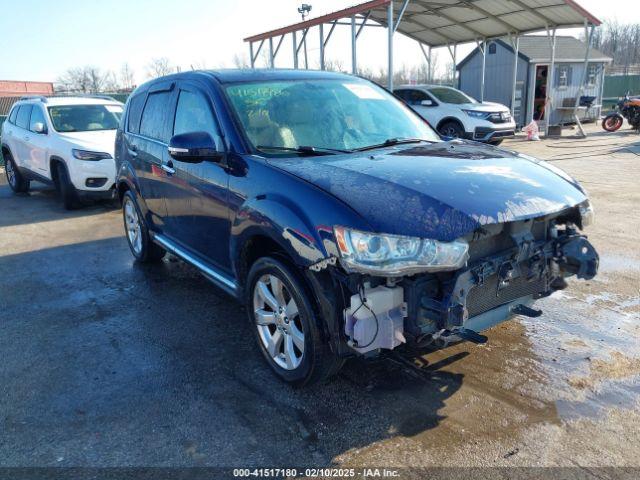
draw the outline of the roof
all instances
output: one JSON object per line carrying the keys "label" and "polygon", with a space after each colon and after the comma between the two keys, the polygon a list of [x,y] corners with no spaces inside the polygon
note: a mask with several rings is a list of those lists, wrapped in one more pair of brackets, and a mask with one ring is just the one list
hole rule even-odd
{"label": "roof", "polygon": [[288,80],[303,79],[322,79],[320,78],[349,79],[358,78],[348,74],[334,72],[315,70],[275,69],[268,69],[227,69],[187,71],[173,74],[161,77],[148,81],[137,88],[135,92],[142,92],[150,88],[155,84],[159,82],[169,82],[184,79],[192,79],[205,77],[214,78],[221,84],[226,84],[247,82]]}
{"label": "roof", "polygon": [[[407,3],[397,31],[424,44],[434,47],[473,42],[485,38],[496,38],[515,33],[522,34],[554,28],[582,27],[585,21],[596,26],[601,24],[600,20],[577,4],[574,0],[412,0]],[[275,37],[360,14],[382,25],[387,25],[387,8],[392,0],[373,0],[322,16],[245,38],[247,42],[261,41],[271,37]],[[402,0],[393,2],[394,19],[397,19],[405,4]]]}
{"label": "roof", "polygon": [[320,79],[324,78],[331,79],[352,79],[358,78],[348,74],[335,72],[316,70],[284,69],[221,69],[219,70],[209,70],[204,72],[213,75],[220,83],[232,83],[243,82],[266,81],[291,80],[302,79]]}
{"label": "roof", "polygon": [[[546,35],[526,35],[519,38],[519,56],[530,63],[547,62],[551,61],[550,40]],[[587,47],[586,43],[572,36],[556,36],[555,62],[584,62]],[[591,46],[589,53],[589,61],[594,62],[611,62],[612,58]],[[456,67],[458,70],[480,50],[476,47],[472,52],[463,59]],[[509,42],[503,39],[495,40],[513,53],[513,49]]]}

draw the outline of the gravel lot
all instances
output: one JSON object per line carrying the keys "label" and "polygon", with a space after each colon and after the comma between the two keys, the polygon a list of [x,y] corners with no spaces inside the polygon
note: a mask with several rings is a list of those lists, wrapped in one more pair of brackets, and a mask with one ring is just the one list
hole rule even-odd
{"label": "gravel lot", "polygon": [[519,318],[490,330],[487,346],[462,345],[412,358],[420,372],[389,360],[373,362],[352,361],[338,378],[326,385],[297,390],[278,382],[259,355],[242,308],[189,267],[173,258],[151,268],[134,265],[124,238],[120,211],[105,203],[66,213],[50,189],[38,186],[28,196],[13,196],[2,173],[0,188],[0,466],[366,466],[580,466],[586,469],[601,466],[640,466],[640,250],[637,245],[640,221],[640,136],[623,131],[616,134],[595,133],[585,140],[560,139],[536,143],[516,139],[502,145],[553,161],[585,184],[596,209],[596,224],[588,232],[601,256],[601,273],[592,282],[571,282],[570,288],[539,303],[545,314],[538,319]]}

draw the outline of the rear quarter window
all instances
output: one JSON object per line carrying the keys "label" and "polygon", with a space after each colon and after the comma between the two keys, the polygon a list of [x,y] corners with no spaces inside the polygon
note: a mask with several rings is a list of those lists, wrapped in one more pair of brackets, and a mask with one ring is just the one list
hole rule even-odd
{"label": "rear quarter window", "polygon": [[139,133],[140,121],[144,104],[145,98],[145,94],[138,94],[131,98],[128,109],[129,110],[127,123],[127,131],[134,133]]}
{"label": "rear quarter window", "polygon": [[8,120],[11,124],[15,124],[16,119],[19,106],[15,106],[10,113]]}
{"label": "rear quarter window", "polygon": [[16,121],[16,125],[21,128],[27,129],[29,124],[30,117],[32,108],[32,105],[21,105],[17,114]]}

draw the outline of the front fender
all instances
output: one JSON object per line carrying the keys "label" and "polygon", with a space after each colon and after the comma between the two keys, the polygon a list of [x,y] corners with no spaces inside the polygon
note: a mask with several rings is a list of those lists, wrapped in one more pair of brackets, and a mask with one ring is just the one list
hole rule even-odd
{"label": "front fender", "polygon": [[230,248],[231,258],[239,258],[243,247],[247,241],[256,236],[265,236],[276,242],[288,255],[295,264],[301,267],[307,267],[336,253],[331,251],[333,233],[331,229],[325,226],[317,226],[312,223],[303,210],[286,197],[278,194],[258,195],[258,196],[246,201],[237,212],[235,219],[232,225]]}

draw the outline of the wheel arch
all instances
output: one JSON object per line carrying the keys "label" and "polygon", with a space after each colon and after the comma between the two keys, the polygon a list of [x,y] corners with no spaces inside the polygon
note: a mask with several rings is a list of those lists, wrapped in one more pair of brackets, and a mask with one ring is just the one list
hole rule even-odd
{"label": "wheel arch", "polygon": [[51,155],[49,159],[49,169],[52,182],[57,185],[58,177],[57,170],[55,167],[58,163],[62,164],[69,174],[69,171],[65,161],[61,157],[57,155]]}

